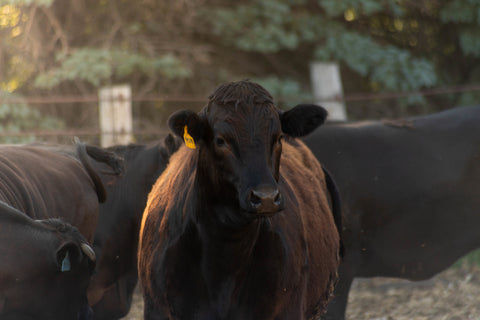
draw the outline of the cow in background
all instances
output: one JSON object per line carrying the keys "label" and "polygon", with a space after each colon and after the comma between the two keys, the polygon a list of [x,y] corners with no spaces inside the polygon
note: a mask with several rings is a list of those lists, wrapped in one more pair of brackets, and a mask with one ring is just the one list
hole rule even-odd
{"label": "cow in background", "polygon": [[146,144],[139,144],[121,145],[108,148],[109,151],[124,159],[124,174],[112,183],[106,183],[105,186],[108,197],[106,201],[100,205],[100,211],[93,246],[98,258],[96,272],[92,279],[88,292],[89,300],[94,311],[94,319],[101,320],[107,320],[118,319],[126,315],[130,309],[133,293],[138,281],[137,260],[138,238],[142,216],[147,200],[148,195],[153,185],[168,164],[170,156],[178,149],[181,141],[169,134],[165,139]]}
{"label": "cow in background", "polygon": [[333,216],[328,204],[328,191],[321,166],[304,144],[294,138],[306,135],[324,121],[327,112],[322,108],[311,105],[300,105],[284,113],[277,109],[270,94],[263,87],[249,81],[240,81],[222,85],[210,96],[207,106],[198,114],[191,111],[180,111],[169,117],[169,125],[173,132],[184,139],[186,143],[173,155],[167,168],[156,182],[149,196],[142,223],[139,247],[139,274],[144,294],[146,319],[312,319],[321,314],[330,297],[336,277],[340,243]]}
{"label": "cow in background", "polygon": [[122,160],[111,152],[92,146],[88,146],[82,143],[77,143],[76,147],[56,145],[0,145],[0,200],[8,204],[35,219],[61,218],[78,229],[87,240],[92,243],[97,223],[99,203],[106,201],[106,193],[103,182],[99,175],[101,170],[113,177],[122,173]]}
{"label": "cow in background", "polygon": [[[1,227],[6,229],[4,235],[13,242],[3,248],[1,276],[5,286],[0,301],[3,319],[90,319],[92,315],[83,308],[87,303],[87,288],[95,260],[95,253],[86,243],[92,242],[97,222],[99,203],[106,200],[106,192],[99,172],[114,177],[122,173],[122,161],[115,154],[93,146],[88,146],[78,141],[76,147],[55,145],[0,145],[0,195],[1,207],[9,217],[14,216],[13,211],[22,217],[13,219],[16,224],[12,225],[12,220],[7,218]],[[17,239],[10,229],[18,229],[23,223],[32,230],[39,230],[41,225],[49,227],[56,232],[57,242],[52,241],[52,235],[41,233],[24,236],[19,230]],[[43,261],[35,252],[31,254],[31,250],[48,255]],[[25,249],[25,241],[34,239],[28,242],[29,247]],[[60,239],[65,239],[65,246],[61,245]],[[61,270],[53,267],[61,263]],[[53,310],[58,307],[58,314],[54,315]],[[51,298],[59,301],[47,301]],[[8,205],[16,209],[9,209]]]}
{"label": "cow in background", "polygon": [[338,186],[342,200],[344,257],[339,269],[339,281],[335,289],[335,298],[329,305],[325,319],[344,319],[350,286],[355,277],[373,277],[380,276],[419,280],[427,279],[446,269],[459,258],[480,246],[480,165],[480,106],[454,109],[430,115],[392,121],[369,121],[325,125],[303,140],[320,162],[331,172]]}
{"label": "cow in background", "polygon": [[35,220],[0,200],[0,320],[50,320],[54,319],[71,320],[86,320],[91,319],[91,311],[88,305],[86,292],[90,277],[93,272],[95,263],[95,254],[85,239],[76,228],[57,219]]}

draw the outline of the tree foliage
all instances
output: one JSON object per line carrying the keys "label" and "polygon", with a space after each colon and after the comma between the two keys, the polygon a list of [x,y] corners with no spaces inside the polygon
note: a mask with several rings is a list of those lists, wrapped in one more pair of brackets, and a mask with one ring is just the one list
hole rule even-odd
{"label": "tree foliage", "polygon": [[[205,95],[221,81],[245,78],[256,79],[282,94],[309,96],[309,64],[316,60],[338,61],[341,65],[346,93],[364,91],[378,92],[415,91],[436,86],[461,85],[480,81],[480,2],[476,0],[429,1],[385,0],[250,0],[239,2],[208,0],[170,1],[144,0],[134,2],[126,0],[105,1],[83,0],[0,0],[0,66],[0,88],[25,94],[46,93],[91,93],[99,86],[120,82],[131,82],[135,95],[155,94]],[[459,103],[475,102],[475,93],[406,100],[405,104],[432,104],[449,107]]]}
{"label": "tree foliage", "polygon": [[140,73],[152,77],[158,74],[167,79],[172,79],[186,77],[190,76],[190,70],[185,67],[176,57],[170,54],[166,54],[160,57],[149,57],[133,52],[127,50],[111,49],[97,49],[81,48],[68,55],[62,54],[56,58],[59,63],[59,67],[53,68],[41,74],[36,79],[34,84],[38,87],[49,88],[57,86],[63,81],[83,81],[94,86],[104,85],[108,83],[113,79],[120,81],[128,81],[128,77],[135,73]]}
{"label": "tree foliage", "polygon": [[[0,134],[5,133],[22,133],[30,131],[36,131],[55,128],[60,130],[64,126],[63,122],[55,117],[44,115],[38,110],[31,108],[27,103],[23,102],[12,104],[5,102],[1,102],[3,98],[7,101],[13,99],[22,101],[17,95],[4,91],[0,91]],[[8,136],[0,136],[0,143],[23,143],[34,142],[36,139],[35,134],[30,135]]]}

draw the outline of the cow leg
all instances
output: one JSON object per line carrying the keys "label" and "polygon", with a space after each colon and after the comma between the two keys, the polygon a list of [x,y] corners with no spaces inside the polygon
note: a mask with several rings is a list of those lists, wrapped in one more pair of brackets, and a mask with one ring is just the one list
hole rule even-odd
{"label": "cow leg", "polygon": [[136,273],[131,273],[121,278],[113,284],[110,288],[105,291],[101,300],[93,307],[94,313],[94,318],[99,320],[114,319],[118,319],[126,315],[130,309],[135,288],[137,281],[137,277]]}
{"label": "cow leg", "polygon": [[346,307],[347,307],[349,291],[354,278],[351,274],[342,273],[340,267],[339,279],[335,287],[334,292],[334,297],[330,303],[328,304],[326,313],[320,318],[323,320],[345,320]]}
{"label": "cow leg", "polygon": [[78,320],[93,320],[94,312],[93,314],[92,308],[87,305],[88,306],[83,309],[78,316]]}

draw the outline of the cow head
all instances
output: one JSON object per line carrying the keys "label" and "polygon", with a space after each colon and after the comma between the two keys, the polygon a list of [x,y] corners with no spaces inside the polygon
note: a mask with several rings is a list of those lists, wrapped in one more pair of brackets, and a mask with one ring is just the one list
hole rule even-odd
{"label": "cow head", "polygon": [[[0,278],[0,319],[62,319],[83,320],[92,319],[92,313],[87,300],[86,291],[95,266],[95,254],[84,238],[77,229],[57,219],[43,220],[33,220],[17,210],[0,204],[0,214],[4,219],[6,214],[11,214],[8,224],[10,228],[8,234],[3,231],[2,240],[9,240],[0,249],[5,260],[0,264],[1,273]],[[3,223],[8,223],[3,219]]]}
{"label": "cow head", "polygon": [[286,112],[282,112],[274,105],[272,96],[261,86],[248,80],[224,84],[218,87],[209,98],[209,102],[199,114],[186,110],[173,113],[167,122],[172,131],[184,139],[188,147],[198,149],[199,155],[198,169],[200,174],[205,170],[212,187],[212,192],[217,193],[220,201],[228,195],[236,200],[241,209],[258,217],[272,214],[284,209],[283,198],[278,186],[280,176],[279,169],[283,140],[289,137],[300,137],[309,133],[325,121],[327,113],[323,108],[313,105],[299,105]]}

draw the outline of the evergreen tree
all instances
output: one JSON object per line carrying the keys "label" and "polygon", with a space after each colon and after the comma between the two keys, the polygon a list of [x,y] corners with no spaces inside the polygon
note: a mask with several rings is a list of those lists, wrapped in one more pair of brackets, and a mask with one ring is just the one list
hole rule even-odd
{"label": "evergreen tree", "polygon": [[[282,97],[290,95],[308,97],[309,87],[309,64],[314,61],[339,61],[346,94],[360,92],[398,92],[415,91],[433,87],[470,84],[480,81],[479,59],[480,55],[480,2],[476,0],[431,1],[381,0],[249,0],[238,2],[210,0],[169,1],[143,0],[134,2],[126,0],[105,1],[83,0],[0,0],[0,88],[24,94],[48,93],[52,92],[68,94],[94,92],[98,86],[122,82],[131,83],[136,96],[150,94],[205,95],[220,82],[245,78],[256,79]],[[477,93],[470,92],[459,95],[415,96],[395,103],[405,105],[432,105],[443,108],[475,103],[479,98]]]}

